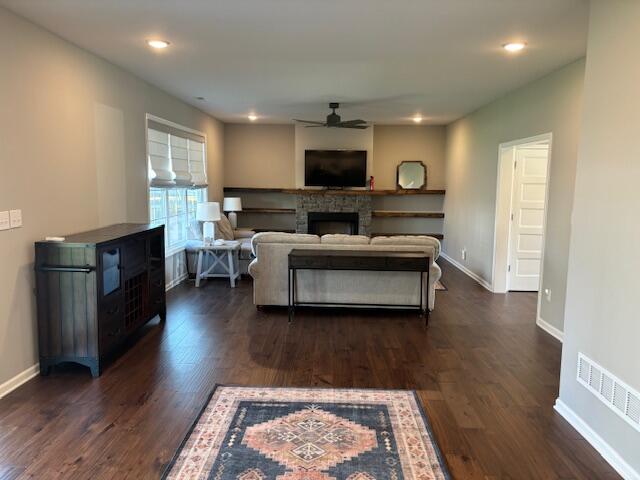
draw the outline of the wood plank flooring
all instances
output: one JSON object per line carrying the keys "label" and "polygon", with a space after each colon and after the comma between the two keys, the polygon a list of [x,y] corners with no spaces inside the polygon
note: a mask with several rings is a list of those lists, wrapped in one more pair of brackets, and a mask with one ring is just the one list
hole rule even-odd
{"label": "wood plank flooring", "polygon": [[86,369],[73,367],[56,370],[50,377],[34,379],[0,401],[0,479],[158,479],[215,384],[405,388],[418,390],[454,479],[610,479],[619,478],[594,450],[552,409],[558,390],[561,344],[535,326],[535,294],[492,295],[442,260],[443,280],[449,291],[438,292],[428,330],[415,314],[345,310],[298,310],[294,323],[288,327],[285,309],[256,310],[251,301],[251,282],[244,278],[233,291],[224,280],[208,281],[199,290],[187,282],[168,293],[168,320],[164,326],[155,322],[145,327],[131,348],[94,381]]}

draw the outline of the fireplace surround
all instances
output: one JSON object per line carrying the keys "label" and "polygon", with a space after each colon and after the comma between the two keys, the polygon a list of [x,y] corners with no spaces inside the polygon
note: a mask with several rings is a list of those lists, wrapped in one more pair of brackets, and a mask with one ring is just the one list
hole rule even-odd
{"label": "fireplace surround", "polygon": [[[372,201],[370,196],[366,195],[346,195],[337,194],[333,192],[327,195],[319,193],[307,194],[303,192],[296,194],[296,233],[312,233],[310,222],[309,214],[348,214],[353,216],[349,219],[345,221],[346,217],[335,216],[335,220],[328,219],[324,222],[357,222],[357,228],[350,229],[348,233],[370,236],[371,231]],[[342,231],[330,233],[347,233]],[[319,234],[328,233],[326,230]]]}

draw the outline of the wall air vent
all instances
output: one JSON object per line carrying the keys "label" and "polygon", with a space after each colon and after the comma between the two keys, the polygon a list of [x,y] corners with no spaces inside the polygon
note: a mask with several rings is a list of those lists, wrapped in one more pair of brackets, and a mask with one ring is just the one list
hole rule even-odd
{"label": "wall air vent", "polygon": [[595,395],[604,403],[637,430],[640,431],[640,393],[634,390],[605,369],[581,353],[578,353],[577,380]]}

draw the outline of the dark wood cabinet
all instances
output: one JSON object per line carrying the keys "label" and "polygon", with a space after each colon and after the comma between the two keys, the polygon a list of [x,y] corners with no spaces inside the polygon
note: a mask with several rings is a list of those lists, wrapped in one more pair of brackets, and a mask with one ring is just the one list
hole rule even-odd
{"label": "dark wood cabinet", "polygon": [[36,291],[38,319],[40,370],[42,375],[47,375],[53,365],[64,362],[75,362],[89,367],[93,376],[99,376],[105,359],[117,351],[134,331],[158,314],[164,322],[166,315],[164,257],[164,227],[139,224],[120,224],[67,237],[64,242],[35,242]]}

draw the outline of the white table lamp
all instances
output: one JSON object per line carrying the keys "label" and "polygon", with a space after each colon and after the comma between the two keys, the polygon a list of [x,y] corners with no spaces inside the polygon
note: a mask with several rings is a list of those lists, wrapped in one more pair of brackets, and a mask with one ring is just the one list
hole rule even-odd
{"label": "white table lamp", "polygon": [[197,204],[196,213],[196,220],[203,222],[203,240],[205,245],[210,245],[214,244],[215,236],[215,222],[221,220],[220,205],[218,202],[206,202]]}
{"label": "white table lamp", "polygon": [[228,217],[231,225],[233,229],[237,229],[237,216],[236,212],[242,211],[242,207],[241,198],[237,197],[224,197],[223,208],[224,212],[229,212]]}

